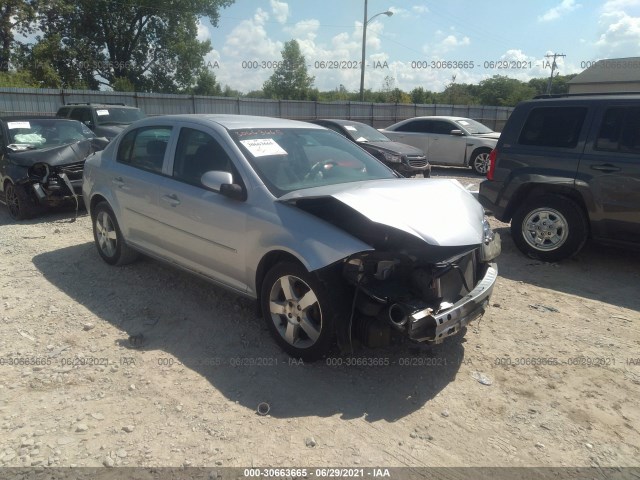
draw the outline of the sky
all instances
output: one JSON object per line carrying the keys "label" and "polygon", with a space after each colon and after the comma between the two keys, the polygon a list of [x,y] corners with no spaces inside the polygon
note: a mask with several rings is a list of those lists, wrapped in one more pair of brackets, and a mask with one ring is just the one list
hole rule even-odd
{"label": "sky", "polygon": [[[441,91],[450,83],[475,83],[495,75],[503,75],[524,80],[549,76],[552,59],[546,55],[565,54],[557,59],[557,72],[562,75],[580,72],[599,59],[640,56],[640,0],[428,0],[368,0],[365,88],[380,90],[388,77],[393,78],[393,86],[408,91],[421,86],[426,90]],[[285,42],[296,38],[305,58],[309,74],[315,77],[314,86],[322,91],[339,89],[342,84],[348,91],[359,92],[364,8],[364,0],[237,0],[231,7],[221,10],[218,26],[213,29],[207,18],[200,21],[198,38],[210,40],[214,50],[207,55],[206,64],[221,84],[243,92],[258,90],[273,72],[273,64],[282,59],[281,52]],[[385,11],[393,12],[392,16],[372,16]]]}

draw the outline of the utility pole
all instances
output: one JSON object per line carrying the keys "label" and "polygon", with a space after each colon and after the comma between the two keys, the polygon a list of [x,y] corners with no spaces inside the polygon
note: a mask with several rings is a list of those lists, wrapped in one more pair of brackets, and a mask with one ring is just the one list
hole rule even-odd
{"label": "utility pole", "polygon": [[553,78],[554,72],[557,66],[556,62],[556,58],[559,57],[566,57],[566,55],[564,54],[560,54],[554,53],[553,55],[549,54],[545,55],[546,58],[550,58],[553,57],[552,67],[551,68],[551,72],[547,86],[547,89],[546,93],[549,94],[551,93],[552,82]]}

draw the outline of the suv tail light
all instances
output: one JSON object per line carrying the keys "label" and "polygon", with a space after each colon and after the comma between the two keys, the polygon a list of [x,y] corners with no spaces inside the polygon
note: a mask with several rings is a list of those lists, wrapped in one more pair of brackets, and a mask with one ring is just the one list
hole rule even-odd
{"label": "suv tail light", "polygon": [[493,149],[490,153],[489,158],[490,166],[489,164],[489,169],[487,173],[487,179],[489,180],[493,180],[494,176],[495,169],[495,165],[498,152],[497,149]]}

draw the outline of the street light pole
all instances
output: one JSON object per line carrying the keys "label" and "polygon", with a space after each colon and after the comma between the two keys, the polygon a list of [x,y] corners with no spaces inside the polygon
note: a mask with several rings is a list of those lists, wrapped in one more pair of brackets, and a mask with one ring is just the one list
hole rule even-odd
{"label": "street light pole", "polygon": [[364,0],[364,6],[363,29],[362,45],[361,68],[360,91],[360,100],[364,102],[364,82],[365,72],[366,38],[367,25],[376,17],[380,15],[385,15],[390,16],[394,15],[392,11],[388,11],[377,13],[367,20],[367,14],[368,0]]}

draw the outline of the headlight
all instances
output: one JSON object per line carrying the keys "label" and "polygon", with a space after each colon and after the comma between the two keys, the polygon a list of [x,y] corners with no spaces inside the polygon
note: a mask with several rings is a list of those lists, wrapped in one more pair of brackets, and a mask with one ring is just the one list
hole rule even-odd
{"label": "headlight", "polygon": [[400,155],[383,152],[384,159],[389,162],[398,163],[400,163],[402,159]]}
{"label": "headlight", "polygon": [[483,220],[483,240],[485,244],[487,244],[494,240],[495,236],[495,234],[491,228],[487,217],[485,216]]}

